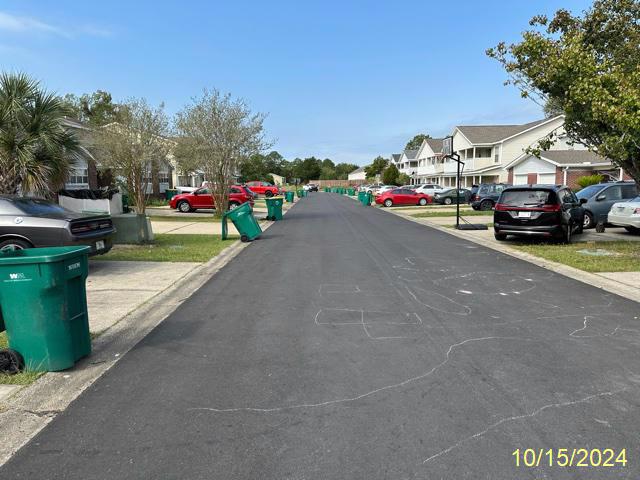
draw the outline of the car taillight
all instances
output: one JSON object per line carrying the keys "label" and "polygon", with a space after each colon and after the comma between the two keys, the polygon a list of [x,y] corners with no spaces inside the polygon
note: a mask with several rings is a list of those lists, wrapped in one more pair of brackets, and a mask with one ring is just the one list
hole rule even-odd
{"label": "car taillight", "polygon": [[633,214],[636,215],[640,215],[640,208],[636,208],[635,210],[634,208]]}
{"label": "car taillight", "polygon": [[72,227],[71,230],[72,233],[83,233],[92,230],[90,226],[88,225],[78,225]]}
{"label": "car taillight", "polygon": [[495,206],[495,211],[507,211],[508,209],[506,205],[499,203],[498,202]]}
{"label": "car taillight", "polygon": [[471,200],[473,201],[477,201],[479,200],[479,196],[477,194],[473,194]]}
{"label": "car taillight", "polygon": [[560,204],[556,204],[552,205],[545,205],[539,209],[542,211],[545,212],[560,212],[561,210],[562,209]]}

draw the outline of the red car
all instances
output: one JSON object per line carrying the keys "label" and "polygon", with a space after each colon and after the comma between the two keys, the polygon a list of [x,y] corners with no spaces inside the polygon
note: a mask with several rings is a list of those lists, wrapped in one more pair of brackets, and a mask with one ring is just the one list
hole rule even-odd
{"label": "red car", "polygon": [[418,193],[413,190],[405,188],[397,188],[385,192],[375,197],[375,202],[386,207],[390,207],[396,205],[419,205],[423,206],[432,203],[432,197],[426,194]]}
{"label": "red car", "polygon": [[[214,209],[214,200],[208,188],[201,188],[191,193],[186,193],[177,195],[172,198],[169,203],[170,207],[184,213],[190,212],[199,209]],[[239,185],[235,185],[230,188],[229,199],[229,209],[231,210],[248,201],[253,208],[255,195],[247,188]]]}
{"label": "red car", "polygon": [[251,181],[246,183],[246,186],[253,192],[257,194],[265,195],[266,197],[270,197],[276,195],[280,193],[279,187],[272,184],[268,182],[256,181]]}

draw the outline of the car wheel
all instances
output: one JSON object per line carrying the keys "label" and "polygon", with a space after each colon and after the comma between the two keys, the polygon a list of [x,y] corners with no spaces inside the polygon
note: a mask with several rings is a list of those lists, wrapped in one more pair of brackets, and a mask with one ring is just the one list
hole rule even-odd
{"label": "car wheel", "polygon": [[178,203],[177,208],[180,212],[185,213],[191,212],[193,210],[188,202],[183,200]]}
{"label": "car wheel", "polygon": [[494,232],[494,238],[498,241],[504,241],[507,239],[507,235],[503,233],[498,233]]}
{"label": "car wheel", "polygon": [[230,202],[229,205],[229,209],[230,211],[235,209],[240,206],[240,204],[236,202]]}
{"label": "car wheel", "polygon": [[636,227],[628,226],[626,227],[624,227],[629,233],[637,235],[640,234],[640,228]]}
{"label": "car wheel", "polygon": [[426,198],[421,198],[419,201],[419,205],[422,206],[428,205],[426,204],[428,203]]}
{"label": "car wheel", "polygon": [[493,202],[490,200],[483,200],[480,204],[480,210],[485,211],[491,210],[493,207]]}
{"label": "car wheel", "polygon": [[562,244],[570,244],[572,240],[572,232],[573,228],[571,224],[570,224],[566,226],[566,230],[564,231],[562,236],[560,240]]}
{"label": "car wheel", "polygon": [[583,228],[586,229],[593,228],[595,224],[594,221],[593,215],[589,212],[585,212],[585,214],[583,224]]}
{"label": "car wheel", "polygon": [[447,197],[447,198],[444,199],[443,203],[446,205],[451,205],[452,203],[452,199]]}
{"label": "car wheel", "polygon": [[384,206],[387,207],[391,207],[393,204],[392,200],[390,199],[388,199],[384,201]]}
{"label": "car wheel", "polygon": [[3,252],[17,250],[21,250],[29,248],[32,248],[32,245],[28,242],[24,240],[18,239],[8,239],[0,242],[0,252]]}
{"label": "car wheel", "polygon": [[265,193],[265,195],[268,199],[269,198],[273,196],[273,192],[269,190],[268,189]]}

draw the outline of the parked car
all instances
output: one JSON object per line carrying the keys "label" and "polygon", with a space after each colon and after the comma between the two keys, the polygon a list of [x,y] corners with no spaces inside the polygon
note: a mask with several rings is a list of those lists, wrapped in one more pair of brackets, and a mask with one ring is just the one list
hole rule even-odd
{"label": "parked car", "polygon": [[305,191],[312,192],[318,192],[318,187],[316,184],[312,184],[310,183],[305,185],[304,184],[303,188]]}
{"label": "parked car", "polygon": [[390,207],[396,205],[419,205],[423,206],[432,202],[431,196],[417,192],[407,188],[394,188],[375,197],[375,202],[386,207]]}
{"label": "parked car", "polygon": [[376,184],[372,184],[368,185],[366,191],[367,193],[371,193],[373,195],[376,193],[377,189],[384,185],[381,183],[374,183]]}
{"label": "parked car", "polygon": [[585,210],[584,228],[592,228],[600,221],[607,224],[607,216],[613,205],[618,202],[635,198],[639,194],[635,182],[617,182],[603,183],[589,186],[575,193],[579,199],[586,199],[584,206]]}
{"label": "parked car", "polygon": [[565,186],[539,185],[517,186],[506,188],[501,194],[495,207],[494,216],[494,233],[496,240],[502,241],[506,239],[508,235],[547,237],[570,243],[573,235],[582,233],[585,210],[582,206],[586,201],[578,199],[571,189]]}
{"label": "parked car", "polygon": [[380,195],[388,191],[398,188],[397,186],[393,185],[382,185],[372,190],[374,196]]}
{"label": "parked car", "polygon": [[462,189],[458,190],[454,188],[449,188],[433,194],[433,202],[440,204],[449,205],[457,203],[468,203],[470,198],[471,192],[467,189]]}
{"label": "parked car", "polygon": [[269,197],[280,194],[280,188],[268,182],[256,181],[251,181],[246,183],[246,185],[252,192]]}
{"label": "parked car", "polygon": [[629,232],[635,234],[640,234],[640,196],[625,202],[614,203],[608,215],[608,221],[611,225],[623,227]]}
{"label": "parked car", "polygon": [[0,196],[0,251],[14,249],[22,249],[36,247],[65,246],[87,246],[91,247],[90,255],[103,254],[108,252],[112,247],[112,236],[116,230],[109,215],[89,215],[70,211],[55,203],[42,199],[11,196]]}
{"label": "parked car", "polygon": [[471,198],[471,205],[474,210],[480,210],[487,211],[492,209],[496,203],[502,191],[510,185],[505,183],[493,183],[489,184],[479,184],[477,191]]}
{"label": "parked car", "polygon": [[415,190],[416,192],[426,194],[432,196],[436,194],[434,193],[438,193],[443,191],[443,189],[440,185],[436,184],[421,184],[416,186]]}
{"label": "parked car", "polygon": [[[169,207],[176,209],[183,213],[191,212],[200,209],[215,209],[214,200],[209,189],[205,188],[201,188],[193,192],[176,195],[170,200]],[[232,210],[244,203],[249,202],[252,207],[254,204],[255,193],[244,186],[240,185],[235,185],[230,187],[229,196],[229,209]]]}

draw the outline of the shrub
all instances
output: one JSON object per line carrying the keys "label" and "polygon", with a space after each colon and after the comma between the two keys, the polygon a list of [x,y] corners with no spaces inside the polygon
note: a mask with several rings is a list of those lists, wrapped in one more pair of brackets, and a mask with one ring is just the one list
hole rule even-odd
{"label": "shrub", "polygon": [[604,180],[604,176],[599,174],[595,174],[593,175],[583,176],[578,178],[576,182],[581,188],[585,188],[591,185],[602,183]]}

